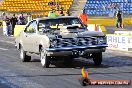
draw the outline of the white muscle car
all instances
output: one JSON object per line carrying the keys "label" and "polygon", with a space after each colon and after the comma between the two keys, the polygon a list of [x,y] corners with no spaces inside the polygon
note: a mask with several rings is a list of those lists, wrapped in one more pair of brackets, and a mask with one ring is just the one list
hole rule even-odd
{"label": "white muscle car", "polygon": [[26,26],[16,39],[16,45],[18,50],[20,50],[20,57],[23,62],[27,62],[31,60],[31,55],[30,57],[28,53],[32,54],[32,53],[41,55],[40,56],[40,58],[42,66],[48,68],[52,61],[56,61],[59,59],[64,59],[64,63],[67,65],[70,65],[74,59],[75,58],[80,57],[89,58],[93,58],[95,65],[100,65],[102,61],[102,52],[105,52],[107,46],[106,41],[106,36],[101,32],[92,32],[88,31],[87,27],[84,25],[78,17],[68,16],[64,17],[50,18],[47,17],[43,18],[38,18],[33,20],[26,25]]}

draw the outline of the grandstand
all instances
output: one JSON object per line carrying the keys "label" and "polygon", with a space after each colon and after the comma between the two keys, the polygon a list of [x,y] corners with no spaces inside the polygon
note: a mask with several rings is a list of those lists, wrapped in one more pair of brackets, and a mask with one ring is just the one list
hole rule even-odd
{"label": "grandstand", "polygon": [[[32,14],[34,17],[47,16],[49,11],[52,9],[50,8],[55,8],[55,9],[63,7],[64,9],[64,13],[70,9],[70,11],[76,14],[72,14],[72,15],[76,15],[77,17],[78,13],[79,15],[80,9],[85,8],[88,15],[91,16],[109,16],[113,17],[114,16],[116,11],[119,10],[120,10],[126,15],[132,14],[132,0],[52,0],[52,1],[57,2],[59,2],[60,3],[52,6],[47,5],[49,4],[47,3],[51,1],[51,0],[2,0],[0,4],[0,11],[3,11],[11,13],[21,13],[19,12],[28,13],[32,13]],[[77,5],[72,5],[76,3],[72,3],[74,2],[78,2],[78,4]],[[85,4],[80,3],[80,1],[83,1],[84,3]],[[59,10],[58,9],[57,14],[59,14]],[[74,8],[72,10],[71,11],[71,7],[72,8]],[[74,9],[75,9],[77,10],[73,10]],[[74,7],[75,6],[75,8],[72,7]]]}
{"label": "grandstand", "polygon": [[127,15],[128,14],[132,14],[132,0],[87,0],[87,1],[84,8],[86,9],[87,14],[92,15],[101,16],[105,15],[114,16],[115,12],[115,11],[120,10],[125,14]]}
{"label": "grandstand", "polygon": [[[51,10],[51,8],[57,9],[58,8],[62,8],[60,7],[64,8],[64,13],[66,13],[67,9],[68,11],[71,6],[73,1],[74,0],[53,0],[55,2],[60,4],[56,4],[52,6],[49,6],[48,4],[51,0],[4,0],[2,1],[1,2],[0,10],[3,11],[9,12],[12,13],[21,13],[19,12],[28,13],[33,13],[31,14],[35,17],[42,16],[47,16],[49,11]],[[59,10],[56,12],[59,13]]]}

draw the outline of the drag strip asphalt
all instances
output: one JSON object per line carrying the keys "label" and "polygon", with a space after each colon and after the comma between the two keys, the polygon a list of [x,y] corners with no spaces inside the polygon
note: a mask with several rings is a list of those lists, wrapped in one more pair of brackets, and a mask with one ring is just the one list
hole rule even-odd
{"label": "drag strip asphalt", "polygon": [[1,48],[0,49],[1,50],[7,50],[9,49]]}
{"label": "drag strip asphalt", "polygon": [[[89,73],[89,78],[92,79],[128,79],[132,80],[132,53],[120,52],[116,51],[108,50],[104,53],[103,54],[103,62],[101,66],[99,67],[95,67],[93,64],[92,60],[88,60],[81,58],[76,59],[71,67],[64,67],[62,63],[54,64],[50,65],[50,68],[42,68],[40,63],[39,56],[32,56],[32,61],[23,63],[19,58],[19,52],[20,51],[16,50],[14,43],[14,39],[15,38],[3,36],[0,32],[0,57],[0,88],[84,88],[79,84],[78,80],[81,76],[81,68],[84,67]],[[85,87],[86,88],[132,88],[132,86],[130,85],[126,86],[128,85],[122,86],[123,85],[113,86],[105,86],[107,85],[101,86],[102,85],[94,86],[96,85],[92,86],[93,85]]]}

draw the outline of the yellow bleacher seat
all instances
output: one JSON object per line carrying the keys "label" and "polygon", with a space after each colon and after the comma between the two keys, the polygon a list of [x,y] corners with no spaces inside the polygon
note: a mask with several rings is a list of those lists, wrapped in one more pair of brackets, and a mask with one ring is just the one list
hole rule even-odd
{"label": "yellow bleacher seat", "polygon": [[[5,9],[6,11],[15,12],[22,12],[20,11],[25,12],[23,11],[28,12],[32,12],[36,11],[34,12],[38,11],[36,12],[44,11],[46,12],[41,13],[37,13],[32,15],[37,17],[38,16],[47,16],[49,12],[51,9],[51,8],[55,8],[56,10],[57,6],[48,6],[47,3],[52,0],[4,0],[2,3],[2,7],[0,9]],[[64,13],[69,9],[73,2],[73,0],[55,0],[55,2],[60,2],[60,6],[58,7],[63,7],[64,9]],[[59,14],[59,11],[57,11],[57,14]]]}

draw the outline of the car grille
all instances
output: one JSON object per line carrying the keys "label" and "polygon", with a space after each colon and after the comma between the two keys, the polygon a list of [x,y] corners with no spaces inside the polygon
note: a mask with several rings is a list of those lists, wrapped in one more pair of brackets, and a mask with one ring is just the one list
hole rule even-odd
{"label": "car grille", "polygon": [[97,45],[98,44],[97,41],[98,43],[97,38],[93,38],[89,37],[91,38],[63,38],[58,40],[57,43],[57,47],[66,47],[70,46],[68,47],[77,46],[82,46],[93,45]]}

